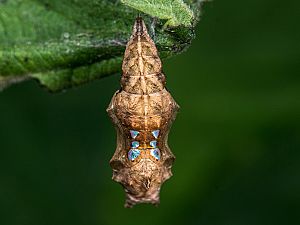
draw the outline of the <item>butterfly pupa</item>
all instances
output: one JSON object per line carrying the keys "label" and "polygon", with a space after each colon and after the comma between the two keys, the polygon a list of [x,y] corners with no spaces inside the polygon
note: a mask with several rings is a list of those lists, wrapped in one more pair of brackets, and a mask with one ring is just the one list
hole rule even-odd
{"label": "butterfly pupa", "polygon": [[148,33],[144,21],[139,16],[134,23],[132,34],[127,44],[122,65],[121,89],[114,94],[107,111],[115,126],[117,133],[117,144],[115,152],[110,162],[113,171],[113,175],[112,179],[121,184],[125,190],[126,196],[126,200],[125,207],[131,207],[136,204],[141,203],[151,203],[157,205],[159,202],[159,196],[161,185],[172,176],[171,168],[175,157],[167,144],[168,134],[172,123],[175,119],[179,107],[168,91],[165,88],[165,77],[162,71],[162,64],[155,45]]}

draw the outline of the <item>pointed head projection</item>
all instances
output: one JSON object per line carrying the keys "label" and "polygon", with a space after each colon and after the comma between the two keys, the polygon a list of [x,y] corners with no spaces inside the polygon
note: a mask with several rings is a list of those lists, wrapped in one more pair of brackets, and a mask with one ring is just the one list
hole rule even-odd
{"label": "pointed head projection", "polygon": [[114,168],[113,179],[118,182],[121,183],[125,190],[126,194],[126,200],[125,207],[131,207],[139,203],[150,203],[155,205],[159,205],[159,195],[161,186],[164,182],[166,180],[172,176],[171,168],[174,158],[170,160],[162,160],[161,156],[161,152],[159,148],[154,148],[149,145],[147,148],[131,148],[128,152],[127,159],[123,165],[120,161],[111,161],[111,166]]}
{"label": "pointed head projection", "polygon": [[144,203],[159,204],[159,195],[160,189],[162,182],[162,172],[158,165],[154,162],[147,158],[143,158],[139,159],[134,159],[139,161],[128,170],[128,175],[127,180],[122,184],[125,189],[126,193],[126,201],[125,206],[130,207],[136,204],[140,203]]}

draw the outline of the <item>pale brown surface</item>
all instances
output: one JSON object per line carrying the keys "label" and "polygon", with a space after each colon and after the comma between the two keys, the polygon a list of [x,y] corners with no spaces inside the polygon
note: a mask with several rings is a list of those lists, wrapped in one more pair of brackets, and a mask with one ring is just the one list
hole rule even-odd
{"label": "pale brown surface", "polygon": [[[147,203],[158,204],[160,188],[164,181],[168,179],[172,175],[171,170],[172,165],[175,158],[167,145],[168,133],[177,111],[179,107],[170,94],[165,88],[165,78],[161,70],[162,65],[154,43],[149,36],[145,25],[141,18],[137,18],[133,28],[133,33],[127,45],[122,66],[123,74],[121,80],[122,89],[115,93],[107,110],[117,130],[117,148],[110,162],[113,169],[113,179],[122,184],[126,193],[126,200],[125,207],[131,207],[136,204],[141,203]],[[132,161],[128,159],[128,151],[133,140],[140,143],[139,149],[141,153],[136,159]],[[160,160],[155,159],[150,153],[152,148],[149,144],[152,140],[157,140],[157,145],[161,154]],[[134,139],[130,136],[130,130],[134,130],[139,131],[139,135]],[[160,130],[159,138],[155,139],[151,132],[155,130]]]}

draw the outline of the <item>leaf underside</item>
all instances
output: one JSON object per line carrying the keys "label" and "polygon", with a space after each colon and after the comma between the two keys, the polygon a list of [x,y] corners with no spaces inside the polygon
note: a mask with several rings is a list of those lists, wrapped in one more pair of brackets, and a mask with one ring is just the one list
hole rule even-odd
{"label": "leaf underside", "polygon": [[164,58],[179,53],[189,45],[194,36],[193,29],[197,20],[202,0],[191,0],[185,3],[181,0],[121,0],[79,0],[0,0],[0,89],[28,79],[35,78],[50,91],[58,91],[106,76],[120,72],[122,57],[126,43],[131,33],[132,25],[136,16],[141,13],[160,52],[160,56]]}

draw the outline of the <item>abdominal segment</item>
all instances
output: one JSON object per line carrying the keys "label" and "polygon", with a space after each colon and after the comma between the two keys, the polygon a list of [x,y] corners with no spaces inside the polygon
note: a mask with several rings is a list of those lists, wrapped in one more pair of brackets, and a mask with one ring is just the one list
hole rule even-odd
{"label": "abdominal segment", "polygon": [[124,187],[126,194],[126,201],[125,206],[130,207],[139,203],[146,203],[159,204],[159,194],[162,183],[172,175],[171,168],[173,162],[175,158],[168,146],[167,142],[169,130],[179,108],[170,94],[165,88],[165,78],[161,70],[161,63],[154,43],[149,36],[145,24],[139,17],[135,23],[132,36],[127,45],[122,66],[123,74],[121,80],[122,89],[115,93],[107,110],[117,130],[117,145],[115,153],[110,162],[113,170],[113,179],[118,182]]}

